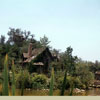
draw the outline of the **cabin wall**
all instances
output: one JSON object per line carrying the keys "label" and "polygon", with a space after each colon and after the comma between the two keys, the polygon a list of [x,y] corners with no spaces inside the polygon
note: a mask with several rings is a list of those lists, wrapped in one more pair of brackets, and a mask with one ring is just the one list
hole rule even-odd
{"label": "cabin wall", "polygon": [[[36,68],[36,72],[45,73],[43,74],[48,74],[51,68],[50,64],[53,60],[53,58],[49,50],[47,49],[45,49],[42,53],[37,56],[35,60],[34,58],[34,62],[41,62],[45,65],[43,66],[38,66],[34,67]],[[25,60],[25,58],[22,59]],[[28,63],[28,62],[27,61],[27,63]]]}
{"label": "cabin wall", "polygon": [[50,70],[50,63],[53,61],[49,52],[47,51],[49,50],[46,50],[38,56],[36,62],[43,62],[44,66],[43,65],[42,72],[44,73],[48,73]]}
{"label": "cabin wall", "polygon": [[100,80],[100,74],[95,74],[95,78],[96,80]]}
{"label": "cabin wall", "polygon": [[43,53],[44,55],[43,57],[44,69],[47,74],[50,70],[50,66],[51,68],[50,64],[52,61],[52,60],[51,56],[47,50]]}

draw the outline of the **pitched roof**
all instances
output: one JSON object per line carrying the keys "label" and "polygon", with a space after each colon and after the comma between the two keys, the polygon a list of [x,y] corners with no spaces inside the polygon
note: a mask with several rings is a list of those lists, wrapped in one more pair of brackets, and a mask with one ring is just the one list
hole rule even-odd
{"label": "pitched roof", "polygon": [[25,62],[23,63],[30,62],[37,56],[31,56],[33,57],[28,58],[24,61]]}
{"label": "pitched roof", "polygon": [[[48,48],[37,48],[32,51],[32,55],[33,56],[29,57],[28,53],[23,53],[24,58],[28,58],[24,61],[24,63],[29,62],[30,62],[40,54]],[[52,56],[52,55],[51,54],[51,56]]]}
{"label": "pitched roof", "polygon": [[35,56],[36,56],[43,52],[46,48],[36,48],[38,49],[34,49],[32,52],[32,55]]}
{"label": "pitched roof", "polygon": [[[36,56],[43,52],[46,48],[37,48],[33,50],[32,49],[32,53],[31,57],[34,56]],[[30,58],[30,57],[28,53],[23,53],[23,57],[26,58]]]}

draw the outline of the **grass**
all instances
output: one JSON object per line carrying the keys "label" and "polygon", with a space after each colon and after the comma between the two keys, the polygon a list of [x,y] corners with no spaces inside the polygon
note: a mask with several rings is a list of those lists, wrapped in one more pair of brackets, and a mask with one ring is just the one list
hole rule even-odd
{"label": "grass", "polygon": [[15,80],[15,68],[14,61],[12,61],[12,95],[15,96],[16,87]]}
{"label": "grass", "polygon": [[8,55],[6,55],[5,59],[4,64],[3,77],[3,94],[4,96],[8,96],[9,94],[8,81]]}
{"label": "grass", "polygon": [[65,91],[66,85],[66,75],[67,71],[65,71],[65,73],[62,86],[60,95],[63,96]]}
{"label": "grass", "polygon": [[52,68],[51,76],[50,87],[49,92],[49,96],[53,96],[53,92],[54,84],[54,68]]}

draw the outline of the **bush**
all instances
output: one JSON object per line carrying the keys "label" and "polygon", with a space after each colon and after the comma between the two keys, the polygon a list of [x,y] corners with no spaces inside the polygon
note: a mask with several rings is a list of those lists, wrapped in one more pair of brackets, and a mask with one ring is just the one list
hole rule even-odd
{"label": "bush", "polygon": [[78,67],[77,65],[77,70],[76,71],[77,75],[79,78],[82,84],[81,85],[82,88],[86,89],[90,88],[88,87],[93,84],[94,76],[94,75],[91,71],[90,73],[89,66],[85,65],[81,63],[79,63]]}
{"label": "bush", "polygon": [[2,84],[2,80],[0,78],[0,86]]}
{"label": "bush", "polygon": [[74,88],[80,88],[82,85],[81,80],[77,77],[73,80],[74,86]]}
{"label": "bush", "polygon": [[[75,88],[79,88],[83,85],[82,84],[79,78],[77,77],[75,77],[67,76],[66,81],[66,89],[70,88],[70,85],[73,81],[74,87]],[[60,89],[61,89],[61,88],[63,81],[63,77],[60,77],[57,82],[58,84],[57,88]]]}
{"label": "bush", "polygon": [[16,74],[15,78],[16,76],[16,86],[17,88],[21,88],[21,85],[24,80],[24,88],[31,88],[32,87],[31,84],[31,78],[29,72],[26,70],[24,70],[24,75],[22,77],[21,72],[21,71],[17,74]]}
{"label": "bush", "polygon": [[32,88],[35,89],[40,89],[47,88],[47,77],[45,75],[41,74],[39,75],[35,75],[32,79]]}
{"label": "bush", "polygon": [[[91,72],[86,73],[83,77],[82,75],[80,78],[80,81],[81,79],[83,86],[84,84],[84,88],[88,89],[91,84],[93,84],[94,76],[95,75]],[[85,77],[85,78],[84,79],[84,77]]]}
{"label": "bush", "polygon": [[[57,82],[57,88],[60,89],[61,89],[63,82],[63,77],[60,77]],[[69,80],[70,79],[66,78],[66,89],[68,89],[70,87]]]}

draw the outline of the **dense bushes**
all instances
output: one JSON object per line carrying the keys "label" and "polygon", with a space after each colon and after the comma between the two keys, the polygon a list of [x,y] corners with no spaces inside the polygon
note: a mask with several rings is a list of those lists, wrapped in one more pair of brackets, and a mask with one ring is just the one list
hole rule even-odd
{"label": "dense bushes", "polygon": [[[39,89],[49,89],[50,87],[50,77],[49,79],[46,75],[42,74],[34,73],[29,73],[28,70],[23,70],[23,75],[21,74],[21,70],[19,70],[15,75],[16,84],[16,88],[21,88],[21,85],[24,80],[24,88]],[[91,72],[84,70],[84,72],[81,68],[79,74],[79,75],[75,77],[67,75],[66,80],[66,89],[69,89],[71,87],[71,83],[75,84],[74,85],[74,88],[86,89],[87,88],[92,84],[94,77],[92,73],[93,72]],[[64,75],[65,74],[61,71],[57,71],[59,72],[55,72],[55,78],[54,87],[55,91],[57,89],[61,89],[63,81]],[[9,73],[9,79],[12,79],[11,73]],[[11,83],[11,80],[8,81]]]}
{"label": "dense bushes", "polygon": [[31,88],[31,78],[29,73],[26,69],[23,73],[25,75],[22,75],[21,71],[17,74],[16,74],[15,78],[16,76],[16,86],[17,88],[21,88],[21,85],[24,80],[24,88]]}
{"label": "dense bushes", "polygon": [[[85,89],[89,87],[90,85],[91,83],[92,85],[93,79],[92,80],[90,79],[94,77],[93,76],[92,72],[90,76],[87,76],[83,78],[85,79],[80,79],[83,77],[77,77],[67,76],[66,81],[66,89],[70,88],[71,87],[71,83],[75,84],[74,85],[74,88],[80,88],[81,90],[81,88]],[[61,88],[63,81],[63,77],[59,77],[56,83],[57,84],[57,88],[60,89],[61,89]],[[90,78],[89,79],[89,77],[90,77]],[[87,82],[87,80],[88,80],[88,81]]]}
{"label": "dense bushes", "polygon": [[80,79],[85,89],[86,87],[88,89],[90,85],[92,85],[93,84],[94,76],[92,72],[89,72],[84,75],[80,76]]}
{"label": "dense bushes", "polygon": [[21,70],[17,75],[16,73],[16,86],[17,88],[21,88],[21,85],[24,80],[24,88],[28,88],[39,89],[47,88],[48,83],[47,85],[48,81],[48,79],[45,75],[41,74],[34,73],[30,74],[29,73],[26,69],[24,72],[24,73],[23,77],[21,74]]}
{"label": "dense bushes", "polygon": [[42,74],[38,75],[34,75],[36,76],[32,77],[32,88],[35,89],[40,89],[47,88],[47,80],[48,80],[46,76]]}

